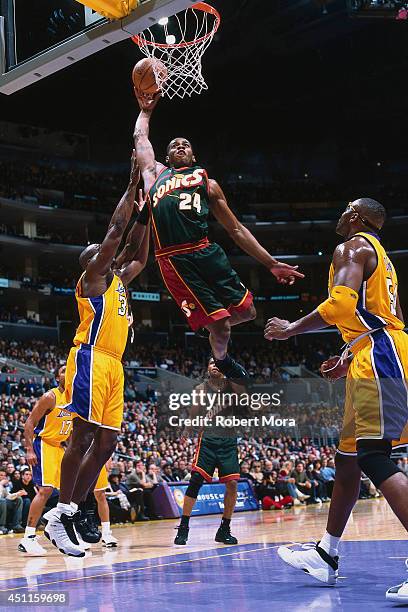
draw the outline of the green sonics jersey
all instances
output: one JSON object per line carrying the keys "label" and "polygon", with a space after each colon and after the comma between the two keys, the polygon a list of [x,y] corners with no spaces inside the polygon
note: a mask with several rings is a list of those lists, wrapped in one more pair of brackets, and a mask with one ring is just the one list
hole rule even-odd
{"label": "green sonics jersey", "polygon": [[176,245],[195,243],[207,237],[208,232],[209,196],[208,176],[206,170],[198,166],[179,168],[164,168],[150,189],[146,200],[146,204],[139,218],[140,222],[146,224],[150,215],[156,249],[160,249]]}

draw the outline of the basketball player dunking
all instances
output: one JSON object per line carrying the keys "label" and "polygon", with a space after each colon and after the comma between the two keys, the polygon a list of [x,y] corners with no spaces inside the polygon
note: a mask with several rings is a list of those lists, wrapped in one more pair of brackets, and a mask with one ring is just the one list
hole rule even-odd
{"label": "basketball player dunking", "polygon": [[[346,241],[335,249],[329,276],[329,298],[310,314],[293,323],[275,318],[270,319],[266,325],[265,336],[268,340],[284,340],[292,336],[336,324],[347,346],[347,352],[322,364],[322,373],[331,381],[346,375],[346,398],[343,429],[336,458],[336,474],[326,533],[315,548],[303,551],[294,551],[286,547],[280,547],[277,554],[289,565],[305,571],[320,581],[334,586],[338,576],[338,544],[359,494],[361,471],[365,473],[382,493],[403,525],[408,531],[408,480],[390,458],[393,445],[408,443],[406,424],[408,420],[407,386],[408,362],[408,337],[404,330],[403,317],[398,297],[397,274],[381,243],[379,233],[386,217],[385,208],[373,199],[363,198],[350,203],[338,222],[337,231]],[[387,591],[386,597],[398,602],[408,601],[408,581]]]}
{"label": "basketball player dunking", "polygon": [[126,247],[118,258],[120,263],[131,259],[144,231],[144,227],[151,218],[152,224],[156,259],[164,282],[169,292],[186,317],[190,326],[194,331],[204,327],[210,332],[209,338],[217,368],[229,378],[247,377],[247,372],[226,353],[231,326],[254,319],[256,314],[251,293],[241,282],[237,274],[232,268],[222,248],[208,240],[208,216],[211,211],[237,245],[262,264],[283,284],[292,284],[296,277],[304,278],[297,268],[278,261],[269,254],[237,219],[228,206],[224,194],[216,181],[208,178],[206,170],[196,161],[190,142],[184,138],[174,138],[167,147],[166,166],[156,162],[153,148],[148,138],[150,117],[160,94],[150,100],[136,91],[141,109],[136,125],[134,135],[137,160],[144,181],[146,204],[128,238]]}
{"label": "basketball player dunking", "polygon": [[[79,418],[75,418],[71,440],[62,461],[60,495],[56,512],[48,522],[45,533],[50,540],[61,552],[75,556],[85,555],[76,538],[74,524],[82,518],[77,510],[78,504],[86,498],[88,492],[94,484],[101,469],[113,452],[122,423],[124,402],[123,397],[124,376],[121,360],[126,345],[131,318],[125,286],[129,279],[126,269],[120,276],[114,271],[114,258],[134,208],[136,191],[140,176],[133,153],[130,182],[112,217],[107,233],[102,243],[89,245],[80,255],[79,262],[84,271],[77,284],[76,293],[80,322],[67,360],[63,408],[77,414]],[[133,265],[139,271],[145,266],[147,237],[138,252],[144,261],[129,263],[128,269],[131,273]]]}

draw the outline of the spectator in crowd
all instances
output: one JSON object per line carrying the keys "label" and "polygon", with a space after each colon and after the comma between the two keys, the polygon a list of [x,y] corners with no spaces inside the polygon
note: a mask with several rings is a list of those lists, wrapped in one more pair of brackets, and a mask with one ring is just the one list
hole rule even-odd
{"label": "spectator in crowd", "polygon": [[310,471],[312,479],[317,483],[317,494],[324,503],[330,501],[328,495],[327,485],[325,480],[321,472],[321,461],[317,459],[314,463],[310,464]]}
{"label": "spectator in crowd", "polygon": [[325,483],[328,496],[331,497],[333,489],[335,476],[335,463],[333,458],[329,458],[323,457],[321,461],[321,466],[320,473]]}
{"label": "spectator in crowd", "polygon": [[[140,510],[140,517],[156,518],[152,496],[152,492],[156,485],[151,480],[146,477],[146,468],[143,461],[137,461],[135,469],[127,477],[126,483],[130,491],[138,489],[142,489],[143,494],[142,498],[143,506]],[[145,520],[145,518],[141,518],[141,520]]]}
{"label": "spectator in crowd", "polygon": [[296,487],[301,493],[305,494],[310,495],[310,503],[314,503],[318,502],[316,492],[316,487],[315,482],[309,479],[305,470],[305,465],[302,461],[298,461],[295,466],[295,468],[292,472],[291,477],[294,478]]}
{"label": "spectator in crowd", "polygon": [[22,525],[22,511],[23,507],[22,496],[23,495],[21,491],[12,493],[12,486],[9,478],[4,470],[0,470],[0,533],[4,534],[12,532],[17,533],[23,533],[24,529]]}

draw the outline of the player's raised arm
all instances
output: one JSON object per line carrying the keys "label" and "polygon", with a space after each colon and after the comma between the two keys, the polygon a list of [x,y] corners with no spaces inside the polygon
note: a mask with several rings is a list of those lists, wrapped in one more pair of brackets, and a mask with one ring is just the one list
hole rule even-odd
{"label": "player's raised arm", "polygon": [[[133,233],[139,235],[142,227],[144,231],[141,242],[137,239],[136,241],[138,245],[136,252],[133,253],[131,261],[125,259],[119,271],[119,275],[124,285],[127,285],[142,272],[146,265],[148,257],[149,247],[149,230],[150,228],[149,223],[146,227],[136,222],[129,234]],[[130,244],[132,249],[132,238],[130,238]]]}
{"label": "player's raised arm", "polygon": [[122,239],[134,208],[137,186],[140,179],[140,172],[136,160],[136,155],[134,150],[131,160],[131,170],[129,184],[124,194],[118,204],[112,216],[106,235],[97,252],[89,262],[86,268],[86,277],[104,276],[110,268],[114,257]]}
{"label": "player's raised arm", "polygon": [[134,140],[137,162],[141,172],[144,183],[145,194],[157,177],[157,173],[158,165],[155,159],[153,147],[149,139],[149,128],[150,118],[155,107],[161,95],[159,91],[150,98],[143,97],[135,90],[136,95],[141,109],[135,125],[134,134]]}
{"label": "player's raised arm", "polygon": [[280,262],[270,255],[260,244],[253,235],[236,217],[232,212],[228,205],[223,191],[215,180],[209,179],[209,185],[210,207],[212,212],[217,220],[226,230],[230,236],[239,247],[270,270],[270,271],[277,279],[279,283],[292,285],[296,278],[304,278],[304,275],[297,270],[298,266],[293,266]]}
{"label": "player's raised arm", "polygon": [[34,430],[42,418],[55,407],[56,397],[52,391],[48,391],[41,397],[36,402],[24,426],[24,434],[26,449],[26,455],[27,463],[32,466],[37,465],[37,458],[33,449],[33,444]]}
{"label": "player's raised arm", "polygon": [[[116,265],[118,269],[122,269],[135,260],[141,261],[145,258],[147,260],[149,241],[149,211],[143,196],[143,190],[139,188],[139,196],[137,204],[139,215],[128,233],[125,241],[125,245],[116,259]],[[144,248],[141,247],[143,243]]]}
{"label": "player's raised arm", "polygon": [[353,315],[356,309],[358,300],[358,292],[363,281],[365,265],[372,253],[371,249],[364,238],[357,236],[338,246],[334,252],[333,261],[334,271],[333,288],[330,296],[311,313],[292,323],[275,317],[268,320],[265,329],[264,337],[269,340],[284,340],[296,335],[325,328]]}

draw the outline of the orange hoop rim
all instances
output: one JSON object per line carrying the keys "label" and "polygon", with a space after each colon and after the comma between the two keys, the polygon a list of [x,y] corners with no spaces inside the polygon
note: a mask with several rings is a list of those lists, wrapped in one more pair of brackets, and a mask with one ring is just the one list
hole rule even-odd
{"label": "orange hoop rim", "polygon": [[131,40],[140,47],[146,45],[151,47],[168,49],[175,48],[183,48],[198,44],[213,36],[218,29],[221,22],[221,17],[218,11],[210,5],[204,2],[199,2],[186,9],[187,10],[195,9],[212,15],[216,18],[212,29],[204,35],[197,39],[190,41],[179,43],[168,44],[166,43],[158,43],[141,38],[140,35],[135,35],[131,37]]}

